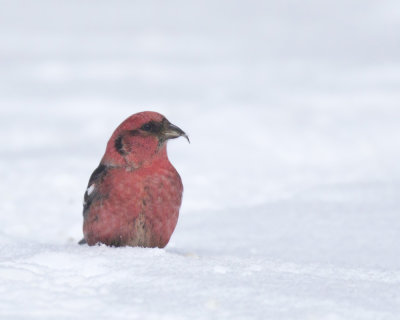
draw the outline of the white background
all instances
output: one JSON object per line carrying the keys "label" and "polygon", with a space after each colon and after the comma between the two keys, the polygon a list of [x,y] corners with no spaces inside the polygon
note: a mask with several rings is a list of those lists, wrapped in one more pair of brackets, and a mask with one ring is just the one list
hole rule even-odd
{"label": "white background", "polygon": [[[100,1],[39,1],[0,1],[0,318],[7,319],[276,319],[398,319],[400,312],[400,9],[398,1]],[[107,141],[116,126],[129,115],[144,110],[158,111],[189,134],[192,144],[182,139],[169,142],[169,157],[183,178],[185,190],[179,223],[167,249],[88,247],[75,244],[82,238],[82,198],[90,175],[101,159]]]}

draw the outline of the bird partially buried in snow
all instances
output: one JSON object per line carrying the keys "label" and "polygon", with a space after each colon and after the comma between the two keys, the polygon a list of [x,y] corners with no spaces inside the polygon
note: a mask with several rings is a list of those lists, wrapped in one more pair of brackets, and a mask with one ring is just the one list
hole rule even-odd
{"label": "bird partially buried in snow", "polygon": [[146,111],[132,115],[119,125],[108,142],[105,153],[99,165],[91,175],[84,197],[83,215],[84,219],[83,228],[84,237],[79,244],[94,245],[98,243],[115,246],[165,247],[169,240],[176,226],[182,199],[183,186],[179,175],[168,159],[166,146],[168,140],[183,136],[189,141],[188,137],[183,130],[172,124],[160,113]]}

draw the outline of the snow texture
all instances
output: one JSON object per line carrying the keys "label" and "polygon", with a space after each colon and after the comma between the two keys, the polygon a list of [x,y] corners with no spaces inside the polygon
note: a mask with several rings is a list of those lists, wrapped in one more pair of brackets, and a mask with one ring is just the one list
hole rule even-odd
{"label": "snow texture", "polygon": [[[0,319],[232,319],[400,319],[400,41],[400,5],[398,1],[316,1],[98,1],[9,1],[1,1],[0,22]],[[129,115],[144,110],[158,111],[189,134],[192,144],[180,139],[169,142],[169,158],[181,175],[185,189],[180,219],[171,241],[165,249],[92,247],[76,245],[82,236],[82,200],[89,177],[104,153],[106,142],[117,125]]]}

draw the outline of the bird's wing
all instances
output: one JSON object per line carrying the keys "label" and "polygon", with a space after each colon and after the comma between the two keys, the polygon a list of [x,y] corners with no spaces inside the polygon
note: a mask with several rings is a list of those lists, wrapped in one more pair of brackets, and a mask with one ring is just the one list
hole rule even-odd
{"label": "bird's wing", "polygon": [[99,186],[102,181],[107,173],[108,169],[107,165],[101,164],[94,170],[94,171],[90,177],[86,191],[84,195],[83,210],[83,215],[85,218],[87,214],[94,199],[95,200],[99,195]]}

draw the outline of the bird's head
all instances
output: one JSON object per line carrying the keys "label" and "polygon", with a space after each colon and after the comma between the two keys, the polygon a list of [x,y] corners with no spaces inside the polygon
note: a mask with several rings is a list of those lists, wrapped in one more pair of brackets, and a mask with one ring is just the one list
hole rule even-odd
{"label": "bird's head", "polygon": [[128,165],[135,168],[150,164],[154,159],[166,157],[166,142],[170,139],[177,138],[183,136],[190,142],[188,137],[185,132],[178,127],[169,122],[163,115],[155,112],[146,111],[132,115],[119,125],[108,142],[106,152],[102,161],[111,165]]}

